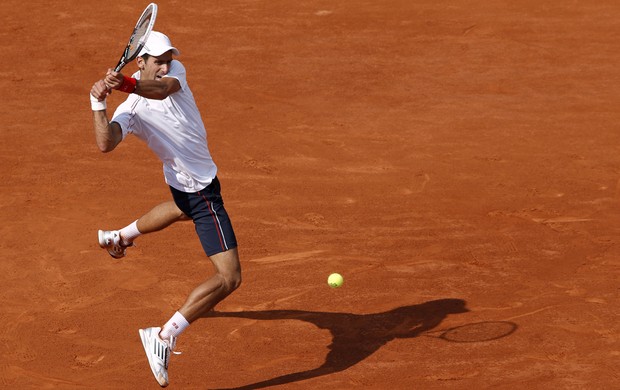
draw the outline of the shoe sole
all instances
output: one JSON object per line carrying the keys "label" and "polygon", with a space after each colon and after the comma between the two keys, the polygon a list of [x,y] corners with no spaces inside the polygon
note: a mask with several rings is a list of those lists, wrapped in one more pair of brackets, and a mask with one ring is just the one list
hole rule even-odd
{"label": "shoe sole", "polygon": [[110,256],[116,259],[120,259],[124,257],[126,255],[118,256],[116,255],[107,248],[106,249],[106,244],[103,230],[98,230],[98,239],[100,247],[107,250]]}
{"label": "shoe sole", "polygon": [[105,244],[104,231],[102,230],[98,230],[98,240],[100,247],[105,249]]}
{"label": "shoe sole", "polygon": [[147,357],[147,363],[148,363],[153,375],[158,383],[161,387],[165,387],[169,386],[167,382],[162,383],[154,371],[150,361],[149,356],[148,347],[146,338],[147,338],[143,329],[139,329],[139,333],[140,337],[146,357]]}

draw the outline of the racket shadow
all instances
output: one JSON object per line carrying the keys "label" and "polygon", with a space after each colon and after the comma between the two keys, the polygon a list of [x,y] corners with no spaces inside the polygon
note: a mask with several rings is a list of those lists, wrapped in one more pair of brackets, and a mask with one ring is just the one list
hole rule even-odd
{"label": "racket shadow", "polygon": [[322,365],[314,369],[283,375],[259,382],[229,389],[234,390],[258,389],[272,386],[292,383],[342,371],[364,360],[390,341],[395,339],[416,337],[438,326],[448,315],[468,312],[465,301],[460,299],[439,299],[416,305],[405,306],[384,312],[360,315],[347,313],[318,312],[291,310],[276,310],[233,312],[211,312],[208,317],[231,317],[261,320],[297,320],[309,322],[322,329],[330,330],[333,342],[328,347],[330,351]]}

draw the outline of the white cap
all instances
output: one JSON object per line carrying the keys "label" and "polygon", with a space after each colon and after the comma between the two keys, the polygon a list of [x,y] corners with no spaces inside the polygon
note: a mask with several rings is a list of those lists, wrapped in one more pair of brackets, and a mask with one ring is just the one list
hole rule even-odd
{"label": "white cap", "polygon": [[160,32],[155,31],[151,31],[147,40],[144,46],[140,52],[138,56],[142,56],[146,54],[157,57],[165,53],[171,49],[174,55],[178,56],[180,53],[176,48],[172,46],[169,38],[164,34]]}

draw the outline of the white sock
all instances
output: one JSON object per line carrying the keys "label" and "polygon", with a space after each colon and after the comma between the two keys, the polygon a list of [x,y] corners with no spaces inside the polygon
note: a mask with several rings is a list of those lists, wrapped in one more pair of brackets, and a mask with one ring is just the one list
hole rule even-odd
{"label": "white sock", "polygon": [[167,340],[171,336],[178,337],[190,324],[181,313],[177,311],[163,327],[160,333],[161,340]]}
{"label": "white sock", "polygon": [[125,246],[129,246],[134,240],[142,234],[137,227],[137,220],[125,227],[120,230],[121,244]]}

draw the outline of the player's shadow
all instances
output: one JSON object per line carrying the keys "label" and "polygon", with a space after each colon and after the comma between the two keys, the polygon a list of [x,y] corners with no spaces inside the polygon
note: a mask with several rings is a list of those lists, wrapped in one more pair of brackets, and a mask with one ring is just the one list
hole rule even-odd
{"label": "player's shadow", "polygon": [[309,322],[322,329],[330,330],[333,342],[328,346],[330,350],[322,366],[309,370],[292,373],[236,388],[234,390],[256,389],[295,382],[330,374],[342,371],[364,360],[390,341],[401,338],[413,338],[438,326],[448,315],[468,312],[465,301],[460,299],[439,299],[420,304],[401,307],[385,312],[361,315],[346,313],[316,312],[292,310],[279,310],[228,312],[210,312],[209,317],[234,317],[261,320],[297,320]]}

